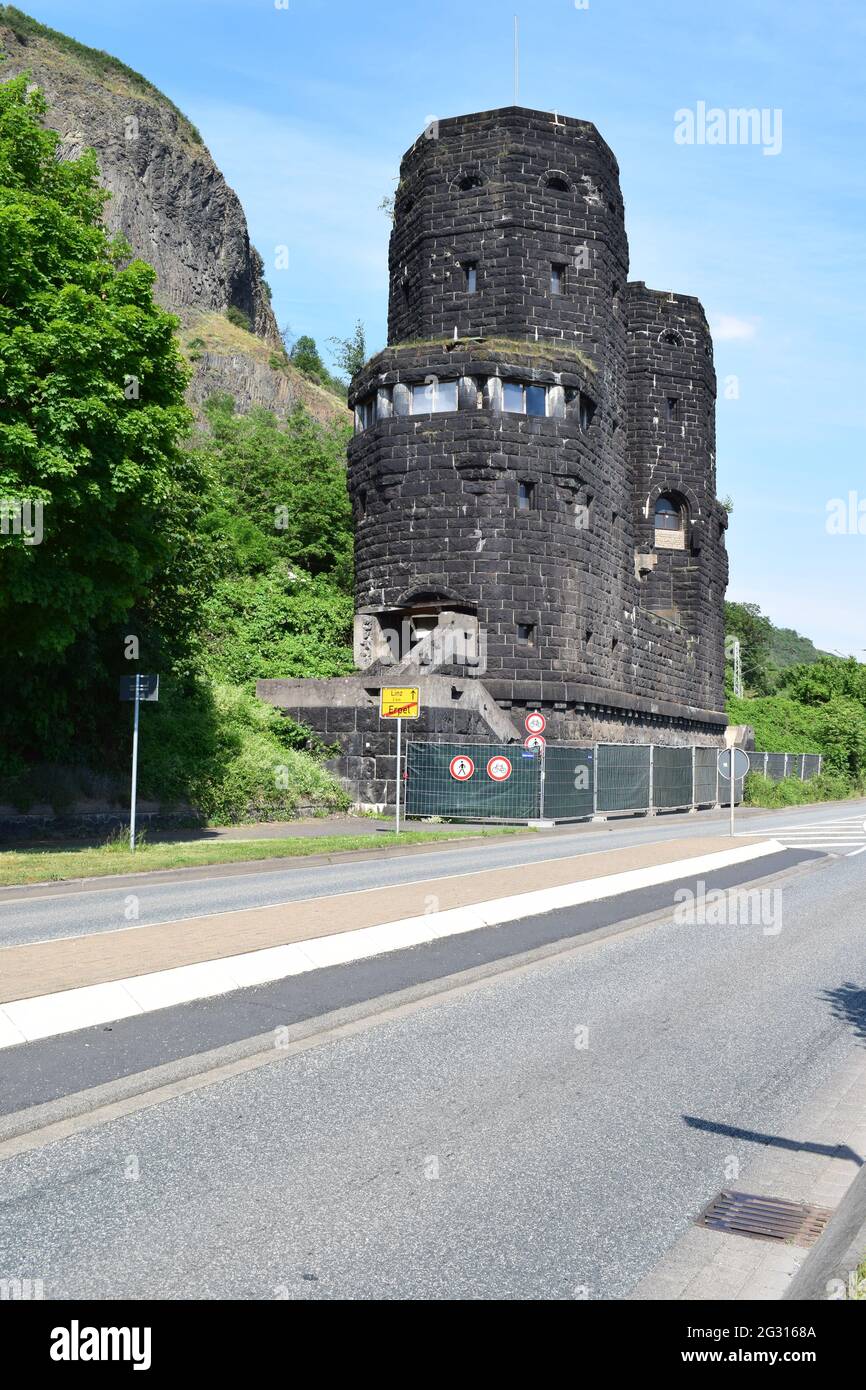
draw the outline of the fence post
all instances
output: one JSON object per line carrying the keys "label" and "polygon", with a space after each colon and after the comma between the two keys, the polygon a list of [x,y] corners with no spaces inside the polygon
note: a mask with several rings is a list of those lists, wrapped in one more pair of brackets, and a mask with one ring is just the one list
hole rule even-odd
{"label": "fence post", "polygon": [[649,745],[649,798],[648,815],[654,815],[654,745]]}
{"label": "fence post", "polygon": [[593,744],[593,816],[598,815],[598,744]]}
{"label": "fence post", "polygon": [[768,754],[766,751],[763,756],[764,759],[763,764],[763,775],[766,779],[767,775],[768,763]]}
{"label": "fence post", "polygon": [[543,745],[539,751],[540,779],[540,790],[539,799],[540,803],[539,812],[539,818],[544,821],[545,813],[545,748]]}
{"label": "fence post", "polygon": [[691,793],[691,798],[690,809],[697,810],[696,793],[696,746],[692,744],[692,770]]}
{"label": "fence post", "polygon": [[801,757],[800,780],[805,780],[805,758],[806,756],[804,752]]}

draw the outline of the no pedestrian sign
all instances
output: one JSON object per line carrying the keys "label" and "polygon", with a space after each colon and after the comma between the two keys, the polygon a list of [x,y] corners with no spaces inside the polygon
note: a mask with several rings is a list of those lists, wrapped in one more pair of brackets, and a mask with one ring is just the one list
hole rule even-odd
{"label": "no pedestrian sign", "polygon": [[449,769],[451,777],[460,782],[468,781],[474,774],[475,770],[475,765],[472,759],[463,755],[453,757],[449,765]]}
{"label": "no pedestrian sign", "polygon": [[380,718],[418,718],[420,713],[420,688],[407,688],[383,687],[380,692]]}

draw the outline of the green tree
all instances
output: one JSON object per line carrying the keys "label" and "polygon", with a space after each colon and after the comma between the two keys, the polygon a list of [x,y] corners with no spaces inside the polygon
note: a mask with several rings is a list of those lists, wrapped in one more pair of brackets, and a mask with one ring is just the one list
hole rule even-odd
{"label": "green tree", "polygon": [[727,637],[738,637],[740,641],[744,684],[748,692],[756,694],[768,694],[771,687],[768,665],[772,627],[771,620],[762,614],[757,604],[725,602],[725,628]]}
{"label": "green tree", "polygon": [[[185,459],[179,444],[190,420],[184,403],[185,369],[173,336],[176,321],[153,302],[154,272],[106,234],[101,218],[106,194],[99,188],[93,152],[71,162],[59,159],[57,134],[43,127],[45,104],[40,92],[29,91],[26,74],[0,84],[0,500],[0,618],[4,658],[0,672],[0,743],[24,756],[44,755],[47,745],[71,736],[73,718],[94,669],[116,645],[136,605],[153,608],[160,575],[183,564],[178,552],[190,535],[195,494],[200,491],[195,461]],[[32,535],[22,535],[20,523],[30,520]],[[195,588],[192,570],[182,581]]]}
{"label": "green tree", "polygon": [[329,376],[320,355],[314,338],[308,335],[300,335],[293,345],[290,354],[290,360],[297,369],[304,374],[324,384],[329,382]]}
{"label": "green tree", "polygon": [[367,352],[365,332],[362,320],[357,320],[352,336],[348,338],[333,337],[328,340],[334,347],[334,355],[338,365],[351,380],[364,365],[368,356]]}

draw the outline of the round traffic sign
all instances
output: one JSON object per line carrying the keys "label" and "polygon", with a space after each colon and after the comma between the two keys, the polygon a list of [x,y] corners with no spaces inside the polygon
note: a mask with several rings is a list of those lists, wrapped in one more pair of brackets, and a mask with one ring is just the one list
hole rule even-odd
{"label": "round traffic sign", "polygon": [[535,733],[531,733],[524,741],[524,747],[531,749],[536,749],[543,751],[546,745],[546,740],[541,734]]}
{"label": "round traffic sign", "polygon": [[544,715],[537,711],[528,714],[525,718],[525,728],[528,733],[533,734],[542,734],[546,728],[546,719]]}
{"label": "round traffic sign", "polygon": [[500,755],[490,759],[487,764],[487,773],[490,778],[496,782],[504,782],[511,776],[513,771],[512,764],[508,758]]}
{"label": "round traffic sign", "polygon": [[458,781],[463,782],[469,780],[473,775],[475,771],[475,765],[472,759],[464,755],[453,757],[449,765],[449,769],[451,777]]}
{"label": "round traffic sign", "polygon": [[719,775],[726,780],[730,780],[731,774],[731,761],[733,757],[734,776],[738,779],[743,777],[750,771],[750,763],[747,753],[739,748],[720,750],[717,760]]}

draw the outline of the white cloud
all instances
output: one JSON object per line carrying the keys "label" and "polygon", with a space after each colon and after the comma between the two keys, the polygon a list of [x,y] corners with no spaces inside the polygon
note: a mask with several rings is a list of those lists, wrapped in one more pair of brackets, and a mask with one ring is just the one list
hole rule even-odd
{"label": "white cloud", "polygon": [[719,314],[711,321],[711,332],[715,341],[728,341],[747,340],[755,337],[757,331],[758,319],[746,319],[728,314]]}

